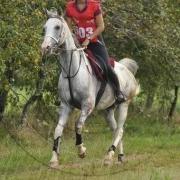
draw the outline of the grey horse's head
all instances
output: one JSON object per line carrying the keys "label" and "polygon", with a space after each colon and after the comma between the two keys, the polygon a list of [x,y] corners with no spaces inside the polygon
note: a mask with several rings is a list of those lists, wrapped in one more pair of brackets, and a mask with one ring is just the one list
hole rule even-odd
{"label": "grey horse's head", "polygon": [[51,11],[46,10],[46,14],[48,18],[48,19],[45,24],[43,28],[44,34],[44,38],[43,42],[41,46],[41,49],[43,54],[47,54],[51,53],[59,46],[64,43],[66,35],[65,22],[64,18],[59,14],[57,10],[53,9],[49,10]]}

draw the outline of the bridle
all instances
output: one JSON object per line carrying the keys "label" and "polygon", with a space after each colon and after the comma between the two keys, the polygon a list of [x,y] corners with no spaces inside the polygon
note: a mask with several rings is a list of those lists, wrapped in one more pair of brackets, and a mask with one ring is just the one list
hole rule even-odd
{"label": "bridle", "polygon": [[[83,54],[79,53],[80,57],[79,65],[77,70],[72,76],[71,73],[71,69],[72,65],[73,55],[75,51],[82,51],[86,48],[81,47],[83,48],[81,48],[67,49],[62,46],[65,42],[67,35],[67,33],[64,26],[62,24],[62,29],[58,39],[49,34],[45,36],[46,37],[44,38],[49,37],[55,41],[56,43],[54,47],[51,49],[56,49],[58,51],[69,51],[71,52],[70,61],[69,67],[67,71],[60,62],[59,60],[59,62],[60,66],[65,73],[67,75],[64,78],[70,79],[75,77],[78,73],[81,65],[82,59],[82,55]],[[64,19],[62,17],[58,17],[59,16],[55,17],[51,17],[51,18],[55,18],[60,20],[63,24],[64,23]],[[54,55],[59,55],[59,53],[53,52]]]}
{"label": "bridle", "polygon": [[[59,39],[56,38],[49,34],[44,37],[49,37],[55,41],[57,46],[59,47],[60,46],[64,43],[67,35],[67,31],[66,33],[64,26],[61,27],[63,27],[59,36]],[[50,17],[53,18],[59,19],[63,24],[64,22],[64,20],[60,17],[56,16],[58,17]]]}
{"label": "bridle", "polygon": [[[79,48],[75,47],[74,49],[67,49],[62,45],[64,44],[67,37],[67,32],[65,26],[64,28],[64,23],[65,23],[63,18],[59,17],[54,17],[52,18],[57,18],[62,21],[62,29],[58,39],[57,39],[51,35],[47,35],[44,37],[49,37],[55,41],[56,43],[56,44],[53,48],[58,52],[53,54],[58,55],[59,55],[63,52],[62,51],[66,52],[69,51],[70,53],[70,62],[67,69],[62,65],[60,61],[59,60],[59,64],[62,70],[66,75],[64,77],[62,72],[62,75],[64,79],[65,77],[68,81],[70,94],[71,98],[70,103],[74,106],[79,108],[82,106],[76,100],[74,97],[73,92],[73,86],[71,80],[73,78],[77,75],[80,69],[82,61],[83,58],[84,60],[84,57],[82,57],[83,53],[81,52],[79,52],[80,60],[79,58],[79,63],[78,67],[76,71],[72,76],[71,73],[71,69],[73,60],[73,56],[74,52],[81,51],[85,50],[83,49],[85,48]],[[86,65],[87,67],[86,61],[84,61]],[[88,70],[88,67],[87,68]]]}

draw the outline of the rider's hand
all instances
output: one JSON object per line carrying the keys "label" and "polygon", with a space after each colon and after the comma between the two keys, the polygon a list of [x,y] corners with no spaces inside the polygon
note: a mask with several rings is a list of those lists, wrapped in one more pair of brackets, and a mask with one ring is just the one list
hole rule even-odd
{"label": "rider's hand", "polygon": [[87,47],[90,42],[90,40],[86,38],[84,42],[82,43],[82,47],[87,48]]}

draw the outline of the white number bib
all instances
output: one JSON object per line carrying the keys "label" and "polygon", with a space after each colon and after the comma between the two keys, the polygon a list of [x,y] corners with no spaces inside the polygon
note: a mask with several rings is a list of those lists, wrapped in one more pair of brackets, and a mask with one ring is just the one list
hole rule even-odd
{"label": "white number bib", "polygon": [[81,38],[85,38],[91,36],[89,35],[93,34],[93,29],[94,28],[90,27],[85,28],[81,27],[77,29],[79,37]]}

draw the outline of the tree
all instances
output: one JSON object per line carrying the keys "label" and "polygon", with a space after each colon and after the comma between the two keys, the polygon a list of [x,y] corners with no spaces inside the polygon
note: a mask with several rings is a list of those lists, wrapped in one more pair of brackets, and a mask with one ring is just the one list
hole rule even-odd
{"label": "tree", "polygon": [[[109,0],[107,1],[102,1],[105,18],[106,29],[104,36],[110,54],[114,56],[118,59],[125,57],[129,57],[137,60],[140,68],[137,75],[140,80],[143,93],[147,98],[147,102],[143,102],[149,107],[153,104],[153,99],[159,102],[159,106],[165,101],[169,108],[171,105],[170,101],[172,96],[171,92],[180,80],[180,53],[179,46],[180,28],[179,24],[180,14],[177,1],[163,0],[156,0],[149,1],[145,0],[137,1]],[[43,8],[60,7],[64,8],[66,1],[62,0],[51,1],[49,0],[45,1],[35,0],[30,2],[21,0],[13,1],[9,1],[1,0],[0,13],[0,76],[0,114],[2,115],[6,104],[16,104],[19,100],[19,95],[16,91],[24,90],[27,98],[32,97],[36,92],[40,79],[39,73],[42,67],[40,47],[42,40],[42,27],[46,19]],[[55,103],[57,96],[57,82],[60,70],[54,56],[51,59],[47,60],[44,69],[46,73],[46,77],[44,81],[42,96],[42,100],[48,103]]]}

